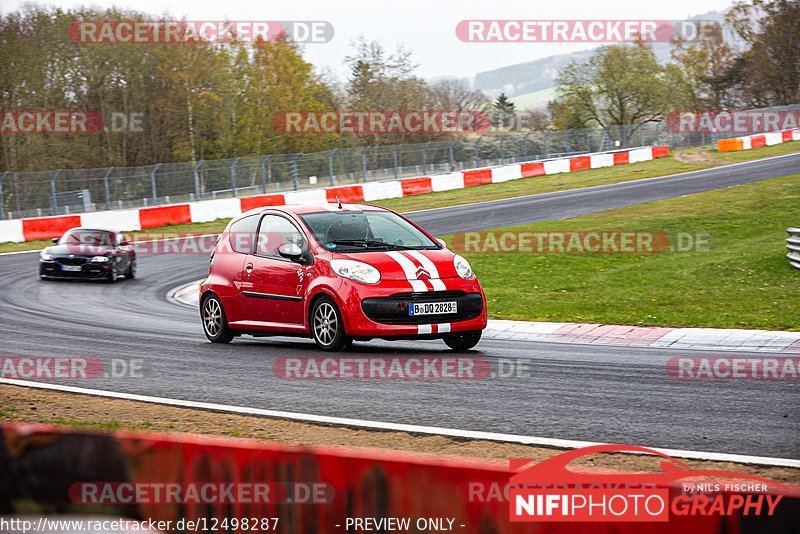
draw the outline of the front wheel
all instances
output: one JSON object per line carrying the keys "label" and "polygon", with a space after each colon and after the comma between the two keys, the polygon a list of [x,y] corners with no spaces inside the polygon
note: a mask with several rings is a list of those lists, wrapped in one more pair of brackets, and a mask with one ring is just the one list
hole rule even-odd
{"label": "front wheel", "polygon": [[448,347],[457,352],[463,352],[472,348],[478,344],[482,334],[482,330],[474,330],[472,331],[452,332],[444,335],[443,340]]}
{"label": "front wheel", "polygon": [[216,295],[211,295],[203,301],[201,309],[201,315],[205,336],[213,343],[228,343],[232,340],[234,336],[229,327],[222,303]]}
{"label": "front wheel", "polygon": [[136,275],[136,260],[134,259],[129,262],[129,267],[125,275],[126,279],[134,279]]}
{"label": "front wheel", "polygon": [[322,297],[314,303],[311,315],[311,329],[312,335],[318,347],[326,351],[339,351],[347,347],[351,344],[352,340],[345,332],[344,325],[341,313],[336,304],[330,297]]}

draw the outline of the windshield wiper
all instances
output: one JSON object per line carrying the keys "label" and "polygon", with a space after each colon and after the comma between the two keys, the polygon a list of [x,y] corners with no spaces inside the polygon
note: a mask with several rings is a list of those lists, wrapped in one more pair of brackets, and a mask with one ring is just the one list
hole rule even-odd
{"label": "windshield wiper", "polygon": [[409,247],[402,245],[394,244],[376,240],[358,239],[351,239],[347,240],[333,240],[328,242],[331,243],[345,245],[362,245],[366,248],[389,248],[401,250],[415,250],[417,247]]}

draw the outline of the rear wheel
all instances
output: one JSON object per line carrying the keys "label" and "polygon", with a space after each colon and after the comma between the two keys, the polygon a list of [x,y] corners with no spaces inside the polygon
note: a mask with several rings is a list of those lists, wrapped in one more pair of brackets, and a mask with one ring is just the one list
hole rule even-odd
{"label": "rear wheel", "polygon": [[320,349],[327,351],[339,351],[351,345],[352,339],[346,335],[341,313],[336,304],[330,297],[325,296],[316,301],[313,307],[311,314],[310,328],[313,338]]}
{"label": "rear wheel", "polygon": [[228,343],[232,340],[234,336],[229,327],[222,303],[217,296],[212,294],[204,300],[201,309],[201,315],[205,336],[213,343]]}
{"label": "rear wheel", "polygon": [[453,350],[459,352],[464,352],[476,346],[480,339],[482,334],[482,330],[475,330],[471,331],[455,332],[446,334],[442,337],[445,344]]}

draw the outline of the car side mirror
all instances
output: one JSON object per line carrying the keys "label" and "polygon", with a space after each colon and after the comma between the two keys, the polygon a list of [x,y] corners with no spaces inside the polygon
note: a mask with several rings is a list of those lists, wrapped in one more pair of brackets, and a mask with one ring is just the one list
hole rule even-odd
{"label": "car side mirror", "polygon": [[120,246],[129,246],[130,244],[127,240],[123,240],[120,242]]}
{"label": "car side mirror", "polygon": [[437,238],[436,240],[442,247],[447,248],[447,246],[446,242],[442,239]]}
{"label": "car side mirror", "polygon": [[299,262],[301,258],[302,254],[302,249],[297,244],[293,243],[284,243],[279,249],[279,254],[283,257],[295,262]]}
{"label": "car side mirror", "polygon": [[52,237],[51,242],[56,243],[60,242],[59,241],[59,238],[53,238]]}

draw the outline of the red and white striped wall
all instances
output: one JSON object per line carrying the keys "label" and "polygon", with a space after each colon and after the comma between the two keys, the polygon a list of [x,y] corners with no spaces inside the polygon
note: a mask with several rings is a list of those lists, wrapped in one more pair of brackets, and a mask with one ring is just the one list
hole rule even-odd
{"label": "red and white striped wall", "polygon": [[668,146],[657,146],[537,162],[502,166],[390,181],[374,182],[321,189],[295,191],[284,193],[211,200],[146,208],[94,212],[63,216],[7,220],[0,221],[0,242],[21,242],[59,237],[68,229],[79,226],[111,228],[123,231],[132,231],[174,224],[213,221],[220,218],[229,218],[254,208],[272,205],[309,203],[314,204],[340,201],[350,203],[365,201],[369,202],[501,182],[523,178],[640,162],[668,156]]}
{"label": "red and white striped wall", "polygon": [[787,130],[727,139],[718,139],[717,146],[719,152],[746,150],[765,146],[769,146],[794,141],[800,140],[800,129]]}

